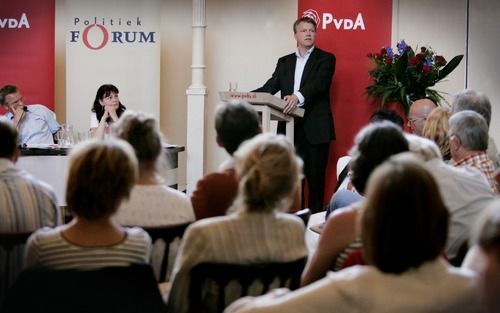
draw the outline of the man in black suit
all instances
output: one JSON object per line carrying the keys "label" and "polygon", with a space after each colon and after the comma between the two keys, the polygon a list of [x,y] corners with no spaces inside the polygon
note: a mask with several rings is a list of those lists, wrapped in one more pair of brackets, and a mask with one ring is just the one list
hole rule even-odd
{"label": "man in black suit", "polygon": [[[297,42],[297,52],[282,57],[278,60],[276,68],[272,76],[262,87],[255,90],[257,92],[267,92],[274,94],[281,90],[281,96],[285,102],[284,113],[292,113],[298,106],[306,110],[303,118],[295,118],[294,135],[297,152],[304,162],[304,171],[309,190],[308,205],[313,212],[321,211],[323,207],[325,173],[328,160],[329,142],[335,139],[335,134],[332,115],[330,107],[329,92],[335,68],[335,56],[314,46],[316,33],[316,22],[308,17],[301,17],[293,24],[294,36]],[[278,133],[285,133],[285,122],[278,122]]]}

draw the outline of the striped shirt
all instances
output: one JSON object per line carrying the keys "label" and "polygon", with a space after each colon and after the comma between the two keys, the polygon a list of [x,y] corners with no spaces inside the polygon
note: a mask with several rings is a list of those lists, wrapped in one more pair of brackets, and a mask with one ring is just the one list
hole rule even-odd
{"label": "striped shirt", "polygon": [[36,179],[25,171],[16,168],[12,162],[6,159],[0,159],[0,232],[12,232],[33,231],[43,226],[55,226],[59,224],[61,219],[58,208],[56,204],[56,198],[53,189],[48,185]]}
{"label": "striped shirt", "polygon": [[168,299],[168,307],[171,312],[181,313],[189,311],[188,291],[189,287],[189,272],[195,265],[205,262],[215,262],[241,264],[276,262],[289,262],[307,256],[307,250],[305,242],[305,232],[304,223],[297,217],[288,213],[258,213],[236,212],[226,216],[206,218],[193,223],[186,231],[174,266],[171,290]]}
{"label": "striped shirt", "polygon": [[46,228],[41,229],[32,235],[28,240],[25,260],[27,266],[36,265],[41,265],[55,269],[64,269],[93,270],[106,267],[115,266],[127,266],[134,263],[149,263],[151,248],[151,239],[147,233],[141,228],[125,228],[126,232],[125,239],[117,244],[108,246],[90,247],[85,247],[76,245],[68,241],[62,233],[66,226],[60,226],[54,229]]}

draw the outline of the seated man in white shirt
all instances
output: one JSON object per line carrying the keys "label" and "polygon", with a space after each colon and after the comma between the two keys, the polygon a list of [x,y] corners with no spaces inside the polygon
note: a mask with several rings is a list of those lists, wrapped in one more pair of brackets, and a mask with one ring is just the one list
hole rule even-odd
{"label": "seated man in white shirt", "polygon": [[34,104],[26,106],[23,100],[23,97],[17,87],[12,85],[7,85],[0,89],[0,104],[9,112],[4,116],[14,124],[19,134],[18,142],[20,145],[39,144],[53,144],[54,140],[53,135],[58,131],[60,127],[55,118],[55,114],[45,106],[40,104]]}

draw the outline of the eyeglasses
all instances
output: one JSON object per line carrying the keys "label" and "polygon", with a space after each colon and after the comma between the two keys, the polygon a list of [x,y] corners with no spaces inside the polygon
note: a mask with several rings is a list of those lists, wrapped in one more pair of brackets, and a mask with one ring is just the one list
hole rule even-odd
{"label": "eyeglasses", "polygon": [[425,122],[426,118],[424,117],[417,117],[415,118],[409,118],[408,120],[408,124],[413,124],[418,120],[419,120],[423,119]]}

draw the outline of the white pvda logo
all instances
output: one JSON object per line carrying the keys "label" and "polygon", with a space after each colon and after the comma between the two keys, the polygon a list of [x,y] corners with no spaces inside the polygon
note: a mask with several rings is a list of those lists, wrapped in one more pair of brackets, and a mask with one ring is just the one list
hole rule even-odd
{"label": "white pvda logo", "polygon": [[333,26],[338,30],[364,30],[366,29],[362,13],[360,11],[355,18],[339,18],[335,17],[333,13],[328,12],[322,13],[321,17],[317,10],[309,9],[304,11],[302,16],[312,18],[316,23],[318,28],[326,29],[330,25],[333,23]]}
{"label": "white pvda logo", "polygon": [[26,13],[22,13],[21,17],[19,19],[13,18],[0,18],[0,29],[9,28],[20,28],[24,27],[26,28],[30,28],[29,22]]}

